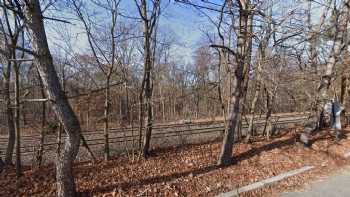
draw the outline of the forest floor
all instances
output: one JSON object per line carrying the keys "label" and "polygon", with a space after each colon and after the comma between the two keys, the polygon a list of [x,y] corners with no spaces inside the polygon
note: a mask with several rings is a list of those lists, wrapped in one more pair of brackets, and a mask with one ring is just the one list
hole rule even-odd
{"label": "forest floor", "polygon": [[[190,145],[154,150],[152,157],[147,160],[133,160],[126,155],[122,155],[107,162],[101,162],[94,164],[87,162],[76,163],[75,167],[76,185],[80,196],[213,196],[288,171],[309,165],[315,166],[312,170],[292,177],[255,191],[245,193],[241,196],[276,196],[283,191],[293,190],[301,187],[306,183],[319,177],[330,173],[350,163],[343,155],[350,151],[350,138],[345,137],[337,144],[333,137],[324,132],[317,135],[315,141],[311,147],[305,147],[297,141],[298,130],[292,130],[284,132],[268,141],[260,138],[250,144],[238,143],[234,144],[234,163],[228,167],[220,168],[215,165],[220,151],[220,142],[195,145]],[[12,196],[16,194],[20,196],[55,196],[55,172],[53,165],[34,170],[27,166],[24,174],[17,183],[17,189],[14,169],[7,169],[0,176],[0,196]],[[350,129],[345,129],[344,133],[350,136]]]}

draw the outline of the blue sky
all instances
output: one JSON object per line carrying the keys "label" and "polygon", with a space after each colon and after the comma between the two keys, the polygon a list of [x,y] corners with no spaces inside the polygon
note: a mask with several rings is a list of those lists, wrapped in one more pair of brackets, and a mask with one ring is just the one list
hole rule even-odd
{"label": "blue sky", "polygon": [[[162,13],[159,24],[160,28],[172,35],[169,35],[174,38],[175,42],[172,48],[172,52],[173,56],[176,56],[184,61],[183,63],[191,63],[194,50],[198,47],[198,43],[203,34],[200,30],[204,27],[208,28],[210,24],[205,16],[201,16],[197,10],[190,6],[172,1],[164,0],[163,1],[167,6]],[[58,22],[47,22],[47,30],[50,47],[52,49],[57,48],[57,45],[62,45],[64,41],[61,39],[63,34],[67,31],[75,35],[72,44],[77,50],[88,49],[88,44],[87,39],[83,32],[83,29],[79,22],[72,20],[73,25],[67,24],[58,24]],[[132,0],[122,0],[122,3],[120,7],[123,14],[125,15],[138,17],[138,13],[136,9],[135,2]],[[56,17],[72,17],[65,15],[59,16],[55,13]]]}
{"label": "blue sky", "polygon": [[[200,42],[204,35],[200,29],[213,30],[214,33],[216,30],[210,23],[207,17],[202,15],[198,10],[191,6],[175,2],[173,1],[163,0],[163,3],[167,4],[167,6],[162,13],[160,21],[159,28],[172,35],[169,35],[174,38],[175,42],[172,48],[172,54],[183,61],[182,63],[191,63],[194,52],[200,46]],[[71,22],[76,25],[59,24],[58,22],[49,22],[50,26],[47,28],[48,36],[51,48],[55,48],[54,43],[59,44],[63,42],[61,33],[64,33],[63,28],[68,29],[71,33],[76,35],[76,36],[73,46],[78,50],[88,49],[88,43],[82,27],[76,24],[76,20]],[[122,0],[122,3],[120,7],[123,14],[125,15],[138,17],[138,13],[135,4],[134,0]],[[287,9],[296,5],[300,8],[304,6],[295,2],[295,0],[276,0],[277,4],[275,4],[278,8],[278,12],[284,12],[283,6]],[[204,11],[216,20],[218,13],[204,10]],[[319,9],[315,9],[313,15],[316,22],[318,17]],[[220,5],[222,0],[210,0]],[[62,16],[58,17],[66,17],[62,11]],[[202,2],[198,0],[192,2]],[[91,0],[83,0],[88,2]],[[301,10],[295,7],[297,10]]]}
{"label": "blue sky", "polygon": [[[163,0],[163,9],[159,24],[160,28],[170,33],[173,38],[175,39],[175,43],[172,47],[172,54],[181,58],[186,63],[192,62],[192,57],[195,50],[200,46],[197,45],[203,34],[200,29],[204,26],[208,27],[210,24],[205,16],[200,15],[200,14],[196,9],[191,6],[180,3],[173,0],[169,1],[167,0]],[[131,15],[137,16],[136,6],[133,0],[123,1],[122,10],[128,10],[128,14]],[[218,0],[214,1],[222,2]]]}
{"label": "blue sky", "polygon": [[198,43],[203,35],[200,29],[204,26],[209,26],[210,24],[206,21],[208,21],[206,17],[200,15],[198,11],[196,11],[193,7],[181,5],[182,4],[171,2],[162,17],[160,23],[161,25],[166,27],[176,34],[175,39],[176,37],[177,43],[175,47],[174,45],[174,50],[178,50],[182,54],[186,60],[188,62],[192,61],[192,57],[195,49],[198,47]]}

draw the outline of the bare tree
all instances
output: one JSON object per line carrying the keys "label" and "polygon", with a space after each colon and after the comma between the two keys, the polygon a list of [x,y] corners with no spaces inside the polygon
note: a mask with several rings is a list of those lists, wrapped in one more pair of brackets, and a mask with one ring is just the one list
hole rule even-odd
{"label": "bare tree", "polygon": [[81,131],[80,124],[71,107],[62,89],[55,69],[53,64],[53,60],[49,49],[45,30],[43,20],[42,10],[41,9],[39,0],[30,0],[28,1],[14,1],[13,7],[14,6],[26,25],[27,26],[33,51],[32,52],[34,59],[34,64],[36,65],[45,88],[47,97],[49,100],[53,110],[61,123],[67,135],[62,153],[58,157],[56,165],[57,195],[60,196],[75,196],[76,194],[73,170],[73,163],[78,153],[80,142],[80,133]]}
{"label": "bare tree", "polygon": [[[8,11],[6,8],[3,8],[3,15],[5,23],[4,25],[1,21],[1,27],[2,27],[5,45],[5,54],[7,61],[8,66],[6,76],[11,74],[10,68],[13,67],[14,81],[14,108],[15,108],[13,117],[12,112],[8,111],[8,122],[11,118],[14,123],[9,123],[9,130],[13,129],[12,126],[14,126],[15,134],[10,133],[9,138],[9,145],[7,151],[8,154],[6,160],[7,162],[11,162],[10,155],[12,156],[11,147],[13,150],[13,143],[12,139],[15,135],[16,153],[16,178],[20,177],[22,173],[21,156],[20,129],[21,131],[20,122],[20,107],[21,109],[20,100],[20,78],[19,80],[20,72],[20,67],[21,63],[17,61],[17,53],[16,48],[19,42],[19,38],[24,36],[23,31],[23,26],[20,21],[15,11],[11,10]],[[6,89],[7,98],[10,99],[9,90],[9,84],[5,83]],[[10,5],[10,3],[3,1],[2,3],[5,5]],[[4,77],[9,80],[10,76]],[[11,103],[8,99],[7,104]],[[22,40],[22,45],[24,44],[24,40]]]}
{"label": "bare tree", "polygon": [[[4,7],[3,9],[3,18],[0,22],[1,32],[3,39],[3,48],[1,53],[3,58],[2,59],[4,64],[2,68],[7,70],[3,70],[4,88],[4,93],[6,108],[7,120],[9,137],[8,139],[8,143],[6,151],[5,163],[8,165],[12,164],[13,153],[15,145],[16,132],[14,122],[14,118],[13,111],[11,106],[10,87],[11,70],[12,66],[11,62],[9,60],[11,59],[11,55],[14,53],[10,51],[15,50],[10,43],[13,38],[8,38],[8,36],[7,32],[11,30],[9,24],[8,12]],[[3,19],[5,22],[5,24],[4,24]],[[6,30],[5,28],[6,25]]]}
{"label": "bare tree", "polygon": [[144,157],[147,158],[149,155],[149,150],[153,124],[153,117],[152,96],[153,92],[152,75],[152,50],[152,35],[157,32],[154,31],[160,14],[160,0],[151,1],[151,11],[150,16],[148,8],[147,0],[135,0],[135,3],[138,9],[138,11],[143,23],[143,37],[144,41],[143,46],[144,71],[139,99],[140,99],[140,132],[142,128],[143,116],[143,94],[145,97],[146,101],[145,101],[147,113],[146,122],[146,128],[142,152]]}
{"label": "bare tree", "polygon": [[331,83],[333,79],[334,68],[339,58],[338,58],[341,54],[344,47],[348,43],[344,43],[343,36],[346,32],[347,23],[349,19],[349,14],[350,8],[349,10],[350,0],[344,0],[341,5],[340,12],[333,12],[333,25],[335,30],[333,33],[333,42],[332,46],[327,62],[325,70],[318,86],[315,100],[313,104],[311,115],[309,121],[306,122],[305,129],[305,133],[301,135],[301,139],[304,143],[308,144],[309,142],[308,135],[317,130],[321,128],[321,122],[323,118],[323,111],[325,103],[330,99],[328,93]]}
{"label": "bare tree", "polygon": [[263,67],[266,62],[266,49],[268,45],[270,39],[273,32],[272,29],[272,5],[268,4],[267,7],[266,12],[268,13],[266,19],[266,26],[265,24],[263,28],[264,28],[265,32],[262,39],[260,41],[258,47],[256,65],[256,67],[254,71],[255,75],[255,81],[253,93],[253,97],[250,110],[250,115],[251,115],[249,120],[247,134],[245,140],[247,142],[249,142],[250,138],[251,137],[253,133],[254,125],[255,112],[257,105],[257,103],[261,89],[262,81],[261,80],[262,71]]}
{"label": "bare tree", "polygon": [[83,3],[79,1],[72,1],[73,7],[79,19],[83,24],[87,35],[90,48],[92,51],[97,65],[105,77],[105,91],[104,114],[104,136],[105,142],[104,153],[104,157],[107,162],[110,156],[109,135],[110,101],[111,100],[110,96],[111,76],[116,73],[117,65],[120,65],[120,60],[116,51],[117,25],[118,7],[121,1],[119,0],[106,1],[108,2],[99,1],[93,2],[98,6],[103,9],[105,9],[107,13],[109,13],[111,20],[108,26],[109,30],[108,40],[111,44],[109,54],[105,54],[104,50],[102,45],[106,43],[98,42],[98,36],[94,35],[92,27],[94,23],[93,23],[89,17],[85,18],[83,11],[82,12]]}
{"label": "bare tree", "polygon": [[249,36],[251,35],[249,25],[249,18],[251,6],[249,0],[239,0],[237,2],[239,6],[239,25],[237,35],[237,50],[235,51],[225,48],[235,55],[237,65],[232,72],[232,94],[230,95],[230,99],[228,121],[228,125],[225,131],[221,150],[218,162],[218,165],[227,165],[231,163],[231,159],[235,132],[238,127],[241,109],[240,105],[244,95],[244,83],[248,67],[247,61],[249,49]]}

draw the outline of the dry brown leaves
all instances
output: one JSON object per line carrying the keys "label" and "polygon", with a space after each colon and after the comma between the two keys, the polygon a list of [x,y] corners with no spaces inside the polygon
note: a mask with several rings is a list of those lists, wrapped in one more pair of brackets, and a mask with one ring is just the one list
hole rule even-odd
{"label": "dry brown leaves", "polygon": [[[132,162],[125,156],[121,156],[110,161],[93,165],[87,162],[76,164],[75,170],[77,190],[81,196],[213,196],[281,173],[308,165],[317,167],[311,171],[290,178],[259,190],[242,194],[246,196],[274,195],[281,191],[294,189],[315,178],[326,174],[348,163],[342,156],[346,151],[350,151],[350,140],[344,139],[338,144],[328,135],[321,134],[315,137],[315,142],[311,148],[307,148],[297,142],[294,132],[286,132],[283,136],[277,137],[267,142],[261,139],[251,144],[237,143],[234,149],[235,163],[229,167],[219,168],[215,165],[220,147],[220,143],[214,143],[156,150],[154,156],[149,159]],[[55,173],[53,165],[44,168],[33,170],[27,169],[20,180],[16,185],[14,170],[8,169],[0,175],[0,196],[12,196],[17,193],[21,196],[55,196]]]}

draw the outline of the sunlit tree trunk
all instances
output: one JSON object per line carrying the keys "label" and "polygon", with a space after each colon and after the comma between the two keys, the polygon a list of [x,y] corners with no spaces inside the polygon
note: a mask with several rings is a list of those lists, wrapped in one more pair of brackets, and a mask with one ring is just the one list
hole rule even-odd
{"label": "sunlit tree trunk", "polygon": [[153,93],[152,74],[153,68],[152,57],[151,42],[151,38],[155,29],[155,25],[158,19],[159,15],[160,4],[160,0],[150,1],[152,5],[152,11],[148,11],[150,5],[147,5],[147,0],[141,0],[140,3],[135,0],[135,2],[138,8],[140,17],[141,17],[143,24],[143,36],[144,42],[143,44],[144,72],[140,95],[140,140],[141,140],[142,128],[142,122],[141,124],[143,112],[141,107],[143,104],[141,101],[143,101],[143,91],[145,98],[146,117],[145,130],[145,135],[143,141],[142,153],[144,158],[146,158],[149,156],[150,142],[152,133],[153,121],[153,110],[152,97]]}
{"label": "sunlit tree trunk", "polygon": [[[151,55],[150,37],[148,20],[144,22],[144,59],[145,73],[146,71],[145,78],[145,95],[146,113],[147,113],[145,126],[146,126],[144,142],[143,143],[143,155],[145,158],[148,157],[151,137],[153,124],[152,101],[152,93],[151,74],[152,70]],[[144,0],[142,4],[142,8],[144,13],[147,19],[147,8],[146,1]]]}
{"label": "sunlit tree trunk", "polygon": [[331,84],[333,77],[334,68],[342,51],[344,44],[343,39],[343,35],[345,32],[346,25],[348,21],[349,17],[349,10],[348,6],[350,2],[349,0],[346,0],[342,6],[338,16],[334,16],[335,20],[333,25],[335,30],[334,29],[334,34],[333,45],[329,55],[325,70],[320,82],[319,86],[317,90],[316,97],[315,106],[313,106],[312,113],[309,119],[306,123],[305,128],[305,133],[301,135],[301,139],[304,143],[308,144],[309,143],[307,135],[314,131],[318,130],[321,126],[320,123],[322,119],[322,115],[324,106],[326,102],[330,99],[328,93],[329,88]]}
{"label": "sunlit tree trunk", "polygon": [[246,51],[247,42],[249,41],[248,36],[248,32],[249,4],[249,0],[240,0],[238,2],[240,7],[239,10],[239,29],[237,35],[237,48],[236,57],[237,65],[234,69],[231,76],[232,80],[232,92],[230,96],[228,124],[227,128],[225,130],[222,146],[218,162],[218,165],[226,165],[230,164],[232,160],[231,156],[233,147],[235,131],[239,122],[241,104],[241,100],[244,95],[244,73],[246,64],[246,60],[247,56]]}
{"label": "sunlit tree trunk", "polygon": [[[40,167],[42,164],[44,148],[45,135],[46,131],[46,102],[42,102],[42,109],[41,114],[42,112],[41,119],[41,126],[40,137],[40,141],[38,153],[37,158],[37,165]],[[45,98],[45,90],[41,79],[40,76],[39,76],[40,90],[42,98]],[[37,74],[39,75],[39,73]]]}
{"label": "sunlit tree trunk", "polygon": [[73,168],[73,164],[79,149],[81,128],[79,122],[70,105],[60,85],[59,79],[53,64],[53,60],[49,49],[45,32],[42,13],[39,0],[31,0],[22,2],[24,5],[24,19],[27,27],[31,42],[34,55],[34,62],[42,79],[46,92],[47,97],[57,117],[61,123],[67,135],[62,153],[58,157],[56,165],[57,196],[61,197],[72,196],[76,196]]}

